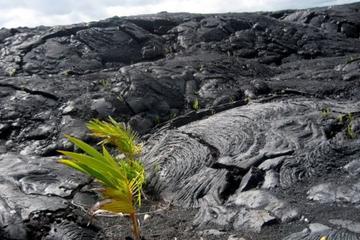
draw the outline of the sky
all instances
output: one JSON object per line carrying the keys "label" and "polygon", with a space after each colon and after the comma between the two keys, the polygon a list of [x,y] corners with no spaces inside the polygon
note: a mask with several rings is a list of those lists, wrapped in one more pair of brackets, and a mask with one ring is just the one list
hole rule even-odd
{"label": "sky", "polygon": [[286,9],[293,9],[340,4],[357,2],[353,0],[257,0],[0,0],[0,28],[5,27],[9,28],[23,26],[32,27],[42,25],[51,26],[93,21],[103,19],[114,16],[125,16],[141,14],[157,13],[162,11],[175,12],[210,13],[235,12],[270,11]]}

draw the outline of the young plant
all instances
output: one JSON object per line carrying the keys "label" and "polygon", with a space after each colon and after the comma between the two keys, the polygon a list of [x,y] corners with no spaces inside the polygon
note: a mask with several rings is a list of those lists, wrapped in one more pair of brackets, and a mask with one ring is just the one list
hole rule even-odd
{"label": "young plant", "polygon": [[[109,117],[109,121],[92,120],[86,125],[91,132],[91,135],[102,139],[99,143],[102,149],[101,153],[95,148],[80,140],[74,137],[66,135],[66,138],[84,152],[81,153],[66,151],[58,151],[65,156],[59,162],[75,169],[94,178],[102,184],[103,188],[99,191],[104,199],[96,204],[92,209],[95,213],[99,209],[115,213],[128,214],[131,220],[133,236],[135,240],[140,240],[140,229],[137,216],[137,207],[141,205],[141,196],[142,190],[145,180],[145,173],[143,165],[138,158],[141,152],[141,145],[136,142],[136,135],[127,125],[117,122],[113,119]],[[111,155],[105,146],[107,144],[112,144],[125,155],[124,159],[119,160]]]}
{"label": "young plant", "polygon": [[325,107],[327,108],[323,108],[321,111],[321,115],[323,119],[324,118],[325,119],[330,117],[331,115],[331,109],[329,107]]}
{"label": "young plant", "polygon": [[101,81],[100,79],[100,84],[102,85],[103,89],[107,90],[111,90],[111,84],[110,80],[106,79],[102,79]]}
{"label": "young plant", "polygon": [[356,134],[353,129],[353,117],[351,113],[349,113],[344,115],[340,115],[335,119],[339,122],[337,123],[344,124],[346,127],[346,136],[350,139],[355,139],[357,137]]}
{"label": "young plant", "polygon": [[192,102],[192,109],[196,111],[198,111],[200,108],[200,104],[198,98],[194,98],[196,99]]}
{"label": "young plant", "polygon": [[353,124],[353,118],[351,113],[349,113],[348,116],[348,124],[346,128],[346,132],[347,136],[351,139],[355,139],[356,137],[356,135],[353,129],[352,122]]}
{"label": "young plant", "polygon": [[161,120],[159,116],[157,116],[159,115],[155,116],[154,121],[156,125],[160,124],[161,122]]}

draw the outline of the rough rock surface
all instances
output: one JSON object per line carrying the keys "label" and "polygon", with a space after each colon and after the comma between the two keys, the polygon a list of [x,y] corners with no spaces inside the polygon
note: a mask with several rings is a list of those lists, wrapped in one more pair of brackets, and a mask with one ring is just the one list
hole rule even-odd
{"label": "rough rock surface", "polygon": [[[100,217],[88,224],[89,219],[84,212],[97,200],[89,179],[56,163],[58,149],[72,149],[71,145],[62,135],[70,134],[91,142],[84,124],[93,117],[104,119],[109,115],[120,121],[127,121],[142,135],[144,143],[144,161],[148,176],[147,194],[155,200],[145,204],[143,212],[150,211],[150,220],[141,219],[144,237],[148,239],[278,239],[289,240],[324,239],[329,240],[360,239],[360,187],[358,179],[360,162],[360,3],[322,8],[261,13],[198,14],[180,13],[173,14],[165,13],[120,18],[115,17],[101,21],[67,26],[6,29],[0,29],[0,207],[0,239],[125,239],[129,234],[126,219]],[[163,210],[158,204],[163,201],[171,205]]]}

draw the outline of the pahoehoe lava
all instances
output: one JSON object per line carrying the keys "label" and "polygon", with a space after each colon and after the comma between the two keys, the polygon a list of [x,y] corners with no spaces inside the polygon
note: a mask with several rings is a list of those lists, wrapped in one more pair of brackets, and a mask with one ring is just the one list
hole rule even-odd
{"label": "pahoehoe lava", "polygon": [[92,118],[105,119],[109,116],[129,123],[141,136],[144,146],[143,160],[147,171],[146,194],[149,198],[141,210],[140,217],[148,213],[151,221],[141,218],[144,239],[236,239],[331,240],[360,239],[360,100],[360,2],[346,5],[300,10],[290,10],[275,12],[217,14],[163,13],[128,17],[115,17],[96,22],[53,27],[0,29],[0,186],[0,239],[10,240],[35,239],[47,240],[104,239],[128,239],[126,219],[99,217],[91,220],[85,211],[99,199],[93,190],[95,182],[57,163],[58,149],[73,149],[72,145],[64,138],[64,134],[70,134],[94,144],[84,124]]}

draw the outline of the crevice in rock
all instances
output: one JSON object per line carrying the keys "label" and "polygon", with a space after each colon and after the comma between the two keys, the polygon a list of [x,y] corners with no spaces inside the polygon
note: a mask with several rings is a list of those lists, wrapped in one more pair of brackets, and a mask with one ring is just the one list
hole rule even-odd
{"label": "crevice in rock", "polygon": [[215,169],[223,169],[227,170],[226,177],[226,182],[224,186],[220,190],[219,195],[220,199],[224,202],[239,188],[241,181],[243,177],[248,171],[248,169],[244,169],[240,167],[233,165],[228,165],[216,162],[220,158],[220,153],[217,148],[200,137],[193,133],[185,132],[180,132],[197,141],[201,144],[207,147],[210,151],[211,158],[209,167]]}
{"label": "crevice in rock", "polygon": [[131,116],[135,115],[136,113],[133,109],[128,102],[125,97],[121,96],[120,98],[119,96],[119,101],[121,98],[121,102],[122,100],[123,102],[130,111],[131,112]]}
{"label": "crevice in rock", "polygon": [[201,120],[209,116],[237,107],[246,105],[248,102],[244,100],[241,100],[233,102],[224,104],[212,107],[213,108],[202,109],[198,111],[191,111],[187,113],[170,120],[161,124],[159,124],[155,127],[153,128],[149,134],[153,134],[157,132],[162,131],[166,129],[171,129],[178,128],[185,125],[195,121]]}
{"label": "crevice in rock", "polygon": [[216,169],[225,169],[229,171],[236,173],[234,174],[239,174],[243,175],[246,174],[249,169],[245,169],[237,166],[235,165],[229,165],[217,162],[213,164],[212,163],[211,168]]}
{"label": "crevice in rock", "polygon": [[4,139],[5,140],[9,138],[13,130],[13,127],[9,124],[7,124],[2,127],[0,127],[0,139]]}
{"label": "crevice in rock", "polygon": [[222,188],[219,194],[220,199],[224,202],[233,194],[234,194],[239,187],[243,177],[246,173],[249,170],[232,165],[227,165],[219,163],[214,163],[211,167],[215,169],[225,169],[229,172],[226,173],[226,182],[224,186]]}
{"label": "crevice in rock", "polygon": [[[119,31],[121,31],[127,34],[138,43],[140,44],[147,41],[149,39],[141,39],[136,36],[137,35],[133,33],[127,29],[124,25],[123,23],[122,25],[118,26]],[[146,31],[145,28],[144,30]]]}
{"label": "crevice in rock", "polygon": [[23,49],[23,53],[24,55],[29,52],[33,49],[39,46],[45,42],[47,40],[52,38],[69,36],[76,33],[81,30],[87,29],[90,27],[86,26],[74,26],[76,27],[67,28],[60,30],[55,30],[55,32],[45,34],[39,39],[21,48],[22,51]]}
{"label": "crevice in rock", "polygon": [[193,133],[185,132],[181,131],[181,133],[186,135],[193,139],[194,139],[206,147],[210,150],[210,154],[212,158],[210,162],[210,166],[208,167],[212,167],[213,165],[218,159],[220,155],[220,153],[218,149],[214,146],[207,142],[199,136]]}
{"label": "crevice in rock", "polygon": [[353,58],[347,61],[344,66],[345,68],[345,66],[354,62],[360,61],[360,57],[356,57],[354,58]]}
{"label": "crevice in rock", "polygon": [[296,151],[293,149],[287,149],[289,150],[278,151],[280,152],[263,153],[255,157],[248,160],[249,161],[244,162],[243,166],[245,169],[249,169],[252,167],[257,167],[266,160],[283,156],[287,156],[291,155]]}
{"label": "crevice in rock", "polygon": [[32,90],[24,87],[20,87],[10,84],[4,83],[0,83],[0,87],[7,87],[11,88],[15,90],[23,91],[30,94],[35,95],[39,95],[56,101],[59,100],[59,97],[53,94],[46,92],[38,90]]}
{"label": "crevice in rock", "polygon": [[66,197],[62,197],[65,199],[73,199],[76,193],[77,193],[84,187],[91,184],[94,180],[95,179],[89,178],[89,180],[83,183],[80,183],[77,187],[72,190],[70,195]]}
{"label": "crevice in rock", "polygon": [[322,99],[324,98],[319,96],[321,95],[317,95],[302,91],[296,89],[292,89],[286,88],[287,89],[282,89],[275,93],[280,94],[289,94],[303,96],[309,97],[313,97],[321,99]]}

